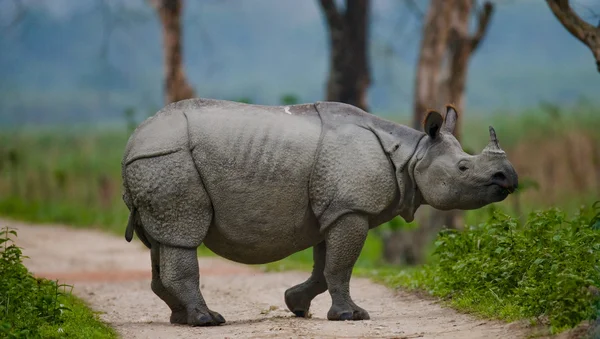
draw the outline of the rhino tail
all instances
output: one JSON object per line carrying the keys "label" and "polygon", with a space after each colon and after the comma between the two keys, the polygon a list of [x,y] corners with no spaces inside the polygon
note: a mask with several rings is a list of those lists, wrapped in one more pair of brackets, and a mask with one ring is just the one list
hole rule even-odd
{"label": "rhino tail", "polygon": [[123,199],[125,203],[130,210],[130,212],[127,224],[125,231],[125,238],[127,242],[131,242],[133,238],[134,232],[146,247],[151,248],[151,244],[146,235],[141,222],[138,210],[134,204],[130,196],[128,189],[125,189],[123,196]]}
{"label": "rhino tail", "polygon": [[130,213],[128,220],[127,226],[125,232],[125,238],[127,242],[131,242],[133,238],[134,230],[134,224],[137,211],[136,207],[132,207]]}
{"label": "rhino tail", "polygon": [[127,225],[125,232],[125,237],[126,241],[131,242],[134,232],[140,240],[146,247],[151,248],[151,243],[148,239],[141,223],[137,209],[135,206],[132,206],[129,217]]}
{"label": "rhino tail", "polygon": [[132,201],[129,190],[128,190],[125,179],[124,175],[124,190],[122,198],[125,204],[130,211],[128,221],[125,232],[125,238],[127,242],[131,242],[133,236],[135,225],[134,225],[136,218],[137,210]]}

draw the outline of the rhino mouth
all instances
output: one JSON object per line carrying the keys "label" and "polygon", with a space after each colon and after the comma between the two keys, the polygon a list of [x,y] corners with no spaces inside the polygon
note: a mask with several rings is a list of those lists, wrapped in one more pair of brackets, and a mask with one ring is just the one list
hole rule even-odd
{"label": "rhino mouth", "polygon": [[510,194],[514,193],[518,187],[518,179],[514,179],[510,178],[502,172],[498,172],[493,175],[489,184],[487,185],[491,186],[492,185],[500,187],[503,190]]}
{"label": "rhino mouth", "polygon": [[506,195],[514,193],[517,189],[518,188],[514,185],[508,185],[504,183],[490,182],[492,183],[489,183],[485,186],[491,186],[498,187],[498,188],[502,193]]}

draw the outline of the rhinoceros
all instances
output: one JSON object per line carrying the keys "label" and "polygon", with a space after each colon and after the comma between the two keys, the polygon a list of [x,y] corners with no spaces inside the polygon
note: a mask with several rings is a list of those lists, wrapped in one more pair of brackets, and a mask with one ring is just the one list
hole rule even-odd
{"label": "rhinoceros", "polygon": [[199,287],[199,271],[196,249],[202,243],[216,254],[239,263],[258,264],[273,262],[313,246],[314,268],[308,280],[288,289],[284,296],[287,307],[298,317],[307,317],[312,298],[328,290],[333,303],[327,314],[329,320],[369,320],[369,313],[354,303],[350,295],[349,284],[353,267],[361,251],[369,230],[398,216],[410,223],[418,206],[426,204],[440,210],[459,209],[474,209],[505,199],[518,185],[517,173],[498,144],[494,130],[490,126],[490,142],[480,155],[473,156],[464,152],[453,133],[458,116],[455,108],[448,104],[445,120],[437,111],[428,111],[423,124],[424,132],[377,117],[351,105],[333,102],[323,102],[286,106],[264,106],[209,99],[189,99],[170,104],[139,125],[128,141],[122,162],[123,198],[130,211],[125,237],[130,242],[134,232],[151,251],[152,275],[151,290],[171,308],[170,322],[195,326],[220,325],[226,320],[206,305]]}

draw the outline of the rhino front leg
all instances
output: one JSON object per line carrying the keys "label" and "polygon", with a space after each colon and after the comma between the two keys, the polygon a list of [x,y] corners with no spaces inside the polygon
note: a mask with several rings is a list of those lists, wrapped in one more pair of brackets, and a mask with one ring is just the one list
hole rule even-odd
{"label": "rhino front leg", "polygon": [[353,267],[360,253],[366,239],[369,228],[367,217],[363,215],[353,214],[346,214],[336,221],[330,228],[326,236],[326,247],[327,249],[324,274],[332,300],[332,306],[328,312],[327,317],[330,320],[366,320],[370,319],[368,312],[358,306],[353,302],[349,292],[349,284]]}
{"label": "rhino front leg", "polygon": [[311,276],[304,282],[285,291],[285,301],[289,310],[299,317],[307,317],[311,302],[316,296],[326,291],[327,289],[327,283],[324,274],[326,251],[326,245],[324,240],[322,242],[313,247],[313,256],[314,264]]}
{"label": "rhino front leg", "polygon": [[219,313],[209,310],[204,300],[199,288],[199,270],[197,258],[197,253],[195,248],[183,248],[168,246],[160,244],[160,279],[167,292],[178,300],[184,308],[187,319],[186,323],[193,326],[203,326],[218,325],[226,321]]}

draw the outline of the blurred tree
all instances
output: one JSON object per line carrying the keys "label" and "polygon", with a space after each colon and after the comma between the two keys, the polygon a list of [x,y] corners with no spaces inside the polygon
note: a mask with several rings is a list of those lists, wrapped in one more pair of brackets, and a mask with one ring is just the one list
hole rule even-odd
{"label": "blurred tree", "polygon": [[165,94],[165,104],[195,97],[194,91],[187,81],[184,70],[182,59],[182,39],[181,16],[183,4],[183,0],[149,0],[150,4],[154,7],[158,14],[162,25],[163,37],[165,76],[164,88]]}
{"label": "blurred tree", "polygon": [[368,110],[367,97],[367,91],[370,84],[370,73],[368,65],[367,45],[368,35],[369,0],[346,0],[344,12],[337,8],[333,0],[319,0],[322,9],[325,16],[329,32],[330,50],[330,67],[327,88],[327,100],[347,103]]}
{"label": "blurred tree", "polygon": [[[446,59],[438,92],[438,101],[436,107],[441,107],[448,103],[453,103],[460,114],[464,112],[464,102],[466,81],[468,69],[468,64],[471,57],[476,50],[486,33],[494,8],[492,2],[486,2],[480,10],[475,8],[475,1],[471,0],[455,0],[455,4],[451,9],[450,26],[447,44]],[[470,33],[470,17],[473,12],[477,15],[477,24],[475,32]],[[460,136],[461,124],[463,119],[458,119],[454,132],[456,138],[460,140]]]}
{"label": "blurred tree", "polygon": [[[428,109],[438,109],[448,103],[454,103],[460,114],[464,111],[464,93],[469,60],[485,35],[493,10],[492,2],[486,2],[481,9],[477,10],[475,0],[432,0],[423,27],[423,32],[415,82],[413,122],[413,127],[420,130],[424,116]],[[474,33],[470,33],[470,18],[473,12],[476,12],[478,17],[477,28]],[[460,139],[460,127],[455,128],[455,136]]]}
{"label": "blurred tree", "polygon": [[[485,35],[493,12],[492,2],[487,2],[479,10],[475,0],[431,0],[427,14],[423,23],[423,33],[415,81],[413,127],[421,131],[421,124],[428,109],[438,109],[449,103],[454,103],[460,115],[464,110],[464,96],[469,60]],[[401,234],[394,234],[384,242],[385,247],[395,243],[395,251],[385,250],[387,260],[394,263],[417,264],[423,261],[426,247],[444,225],[449,228],[461,227],[463,220],[463,213],[457,210],[443,211],[424,206],[417,215],[419,227],[413,230],[400,230]],[[478,18],[475,32],[470,32],[470,18],[474,13]],[[460,126],[458,123],[454,132],[456,139],[460,139]],[[402,239],[403,246],[397,246],[398,238]]]}
{"label": "blurred tree", "polygon": [[600,21],[597,27],[594,26],[586,22],[575,13],[570,6],[569,0],[546,0],[551,10],[563,26],[575,37],[589,47],[593,54],[596,61],[598,72],[600,72]]}
{"label": "blurred tree", "polygon": [[455,0],[431,0],[422,28],[422,36],[415,80],[414,97],[413,127],[418,130],[422,129],[421,125],[428,109],[436,107],[441,73],[444,58],[446,54],[450,28],[451,10],[454,4]]}

